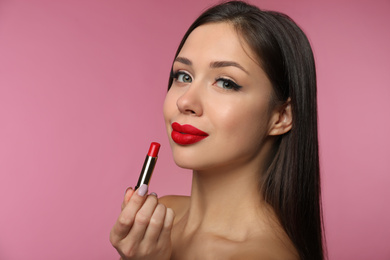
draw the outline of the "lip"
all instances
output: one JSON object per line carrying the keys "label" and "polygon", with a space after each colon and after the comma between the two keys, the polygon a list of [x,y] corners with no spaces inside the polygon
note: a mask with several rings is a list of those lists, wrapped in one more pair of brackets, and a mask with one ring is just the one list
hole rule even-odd
{"label": "lip", "polygon": [[173,125],[172,126],[173,132],[172,130],[171,136],[174,142],[181,145],[188,145],[196,143],[202,140],[207,137],[208,137],[208,134],[191,125],[186,124],[184,125],[180,125],[179,123],[175,122],[171,124]]}

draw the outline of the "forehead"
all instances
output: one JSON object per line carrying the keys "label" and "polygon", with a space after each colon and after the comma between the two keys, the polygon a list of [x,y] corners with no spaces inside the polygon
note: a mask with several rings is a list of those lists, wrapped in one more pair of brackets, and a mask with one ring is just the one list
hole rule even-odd
{"label": "forehead", "polygon": [[243,65],[254,66],[258,64],[258,63],[254,57],[256,57],[243,38],[239,34],[232,24],[224,22],[222,23],[211,23],[199,26],[190,34],[183,46],[179,54],[184,56],[192,60],[193,59],[224,60],[233,60],[237,62],[244,63]]}

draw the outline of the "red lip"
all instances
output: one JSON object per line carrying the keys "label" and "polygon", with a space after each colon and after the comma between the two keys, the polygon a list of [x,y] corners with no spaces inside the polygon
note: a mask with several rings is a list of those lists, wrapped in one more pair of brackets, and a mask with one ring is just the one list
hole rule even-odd
{"label": "red lip", "polygon": [[180,125],[179,123],[175,122],[173,123],[172,124],[172,128],[173,130],[171,134],[173,141],[181,145],[186,145],[193,144],[200,141],[208,136],[208,134],[202,131],[191,125]]}

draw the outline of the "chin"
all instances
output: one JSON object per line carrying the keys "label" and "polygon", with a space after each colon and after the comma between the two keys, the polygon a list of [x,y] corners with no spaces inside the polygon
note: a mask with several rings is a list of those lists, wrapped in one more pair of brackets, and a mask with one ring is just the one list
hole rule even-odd
{"label": "chin", "polygon": [[196,171],[198,172],[203,171],[217,171],[218,169],[222,169],[231,164],[224,162],[226,163],[215,161],[217,160],[205,160],[205,158],[198,158],[195,161],[193,157],[189,158],[184,158],[183,156],[177,157],[174,156],[174,161],[177,166],[181,168]]}
{"label": "chin", "polygon": [[182,156],[178,157],[172,156],[174,157],[174,161],[177,166],[184,169],[199,171],[208,169],[209,167],[210,169],[210,165],[206,165],[205,161],[203,160],[193,160],[193,158],[185,158]]}
{"label": "chin", "polygon": [[173,156],[175,164],[179,167],[185,169],[194,170],[198,168],[200,166],[192,160],[185,158],[178,158],[174,156]]}

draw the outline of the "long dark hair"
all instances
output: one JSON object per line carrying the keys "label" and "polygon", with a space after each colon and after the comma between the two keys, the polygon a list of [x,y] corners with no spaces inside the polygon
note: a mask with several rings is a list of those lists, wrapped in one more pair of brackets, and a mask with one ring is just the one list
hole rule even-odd
{"label": "long dark hair", "polygon": [[[260,190],[265,199],[273,208],[282,226],[296,248],[301,259],[324,259],[322,212],[320,194],[320,181],[317,124],[316,77],[314,58],[308,39],[299,27],[287,15],[271,11],[264,11],[252,5],[239,1],[231,1],[214,6],[202,13],[189,28],[185,34],[174,57],[178,55],[190,33],[196,28],[207,23],[227,22],[233,25],[239,34],[257,55],[258,60],[273,86],[276,99],[276,103],[283,104],[290,98],[293,120],[292,130],[278,138],[274,145],[274,154],[265,173],[260,179]],[[169,79],[169,88],[172,83],[172,78]]]}

